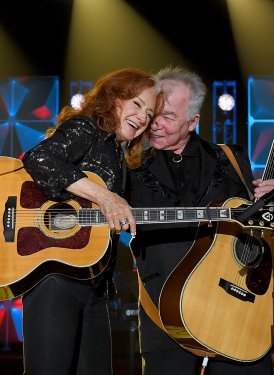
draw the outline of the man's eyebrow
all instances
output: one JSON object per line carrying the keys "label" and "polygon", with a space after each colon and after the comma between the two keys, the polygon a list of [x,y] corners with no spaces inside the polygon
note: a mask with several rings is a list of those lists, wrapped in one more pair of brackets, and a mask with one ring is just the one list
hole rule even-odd
{"label": "man's eyebrow", "polygon": [[176,114],[174,112],[168,111],[162,111],[162,115],[176,117]]}

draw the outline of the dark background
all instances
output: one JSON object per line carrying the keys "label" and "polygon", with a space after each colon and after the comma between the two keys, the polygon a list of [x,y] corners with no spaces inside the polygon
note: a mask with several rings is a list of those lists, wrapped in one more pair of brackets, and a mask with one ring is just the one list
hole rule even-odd
{"label": "dark background", "polygon": [[[186,59],[188,67],[194,70],[202,76],[208,87],[209,94],[206,100],[204,114],[204,129],[208,129],[204,134],[207,138],[211,138],[212,101],[211,92],[213,80],[235,80],[237,84],[237,121],[239,125],[237,130],[239,143],[246,143],[247,119],[247,78],[241,70],[233,36],[226,0],[171,0],[161,2],[152,0],[112,0],[126,3],[138,12]],[[16,44],[28,58],[36,75],[59,75],[62,85],[64,70],[66,45],[73,6],[73,0],[10,0],[1,3],[0,22]],[[153,70],[158,70],[159,63],[149,56],[149,67]],[[253,74],[274,74],[274,65],[273,71],[259,70]],[[90,80],[99,78],[92,71],[92,65],[90,71]],[[131,51],[122,51],[124,55],[130,56]],[[102,43],[102,48],[109,49],[107,44]],[[266,49],[273,50],[273,42],[271,47],[266,45]],[[274,0],[261,0],[272,4]],[[102,26],[106,27],[104,19],[101,19]],[[250,6],[257,1],[250,0]],[[59,105],[63,106],[66,102],[62,101]],[[134,48],[134,40],[132,40],[132,48]],[[14,74],[22,73],[18,70]],[[0,79],[1,77],[1,64],[0,66]],[[139,33],[137,29],[136,39]],[[93,49],[92,45],[87,47]],[[203,128],[200,133],[203,135]]]}
{"label": "dark background", "polygon": [[[237,55],[234,44],[230,21],[225,0],[194,0],[190,1],[182,0],[169,0],[165,2],[142,0],[124,0],[131,5],[168,39],[170,43],[187,56],[193,68],[197,70],[209,80],[233,80],[240,77]],[[31,59],[40,75],[62,75],[62,69],[64,61],[64,55],[73,1],[69,0],[10,0],[1,3],[0,21],[7,29],[14,39]]]}

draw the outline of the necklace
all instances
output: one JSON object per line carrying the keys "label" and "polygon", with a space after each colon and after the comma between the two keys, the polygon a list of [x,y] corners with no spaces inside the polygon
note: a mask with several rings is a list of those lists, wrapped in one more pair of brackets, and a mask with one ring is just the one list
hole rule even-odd
{"label": "necklace", "polygon": [[182,160],[182,155],[180,154],[176,154],[172,157],[172,161],[175,163],[180,163]]}

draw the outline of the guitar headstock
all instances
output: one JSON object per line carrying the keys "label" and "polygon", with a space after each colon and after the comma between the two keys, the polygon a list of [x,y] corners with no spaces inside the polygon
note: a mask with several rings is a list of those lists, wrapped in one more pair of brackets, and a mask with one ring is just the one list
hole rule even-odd
{"label": "guitar headstock", "polygon": [[255,212],[253,212],[245,219],[241,219],[242,215],[244,218],[244,214],[246,210],[250,209],[250,206],[245,204],[238,207],[236,215],[233,215],[238,222],[239,220],[242,226],[246,227],[250,227],[258,229],[273,229],[274,231],[274,205],[267,205],[261,208]]}

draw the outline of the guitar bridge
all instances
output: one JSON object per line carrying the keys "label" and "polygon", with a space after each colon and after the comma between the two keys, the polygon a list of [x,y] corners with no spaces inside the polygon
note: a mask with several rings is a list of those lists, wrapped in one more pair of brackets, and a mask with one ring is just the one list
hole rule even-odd
{"label": "guitar bridge", "polygon": [[221,287],[229,294],[241,300],[246,302],[250,302],[254,303],[255,299],[255,295],[240,287],[228,281],[221,278],[220,277],[219,286]]}
{"label": "guitar bridge", "polygon": [[17,197],[15,196],[10,196],[7,201],[5,205],[5,211],[3,217],[3,232],[5,239],[6,242],[12,242],[14,241],[15,233],[16,215],[15,213],[16,209]]}

